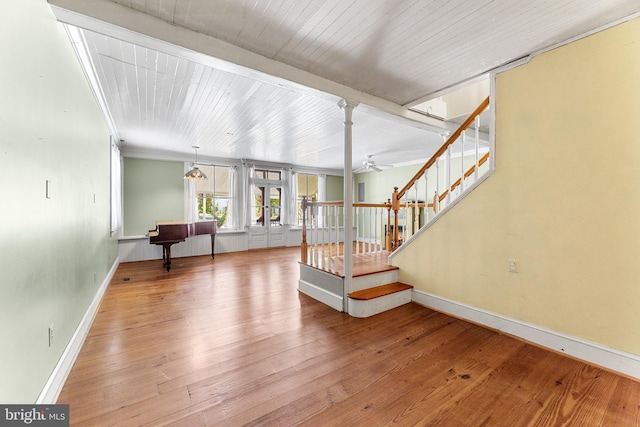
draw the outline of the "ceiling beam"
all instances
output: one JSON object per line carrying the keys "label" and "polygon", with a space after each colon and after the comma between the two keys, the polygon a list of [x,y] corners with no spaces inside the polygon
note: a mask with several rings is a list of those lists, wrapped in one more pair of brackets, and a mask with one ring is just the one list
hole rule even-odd
{"label": "ceiling beam", "polygon": [[441,120],[418,113],[396,103],[365,93],[305,71],[247,50],[210,36],[177,26],[163,20],[108,0],[48,0],[57,19],[61,22],[79,27],[214,68],[324,99],[336,103],[341,99],[350,99],[361,103],[361,109],[373,113],[385,113],[400,119],[412,122],[413,126],[436,132],[447,127]]}

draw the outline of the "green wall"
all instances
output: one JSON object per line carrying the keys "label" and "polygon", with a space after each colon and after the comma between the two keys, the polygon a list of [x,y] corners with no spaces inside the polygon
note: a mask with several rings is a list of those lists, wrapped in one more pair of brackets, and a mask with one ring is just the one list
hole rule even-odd
{"label": "green wall", "polygon": [[162,220],[185,220],[184,205],[184,162],[150,160],[131,158],[125,158],[123,168],[123,208],[124,236],[143,235],[155,227],[155,222]]}
{"label": "green wall", "polygon": [[[45,0],[5,1],[0,28],[0,61],[2,68],[0,86],[0,191],[2,195],[0,230],[0,268],[2,275],[0,286],[0,321],[2,325],[0,353],[0,403],[31,403],[36,401],[86,311],[117,258],[117,239],[110,236],[110,148],[109,133],[64,29],[55,19]],[[51,324],[54,329],[54,344],[49,347],[48,330]],[[50,181],[50,198],[45,197],[46,181]]]}
{"label": "green wall", "polygon": [[[391,197],[395,186],[400,190],[410,181],[425,163],[411,165],[355,174],[354,179],[354,203],[358,203],[359,189],[359,184],[364,184],[365,199],[363,203],[386,203]],[[417,195],[414,187],[410,188],[407,194],[409,201],[426,201],[431,203],[436,190],[436,174],[439,173],[439,193],[442,194],[445,190],[444,166],[439,169],[432,167],[427,171],[428,185],[427,191],[425,191],[424,178],[418,180]],[[361,237],[378,240],[384,237],[387,224],[387,216],[386,211],[372,223],[372,217],[365,214],[357,220]],[[398,222],[402,226],[407,226],[411,234],[417,231],[410,216],[416,212],[411,206],[407,211],[402,203]],[[460,177],[462,164],[459,157],[451,157],[451,181],[454,182]],[[475,162],[475,154],[464,156],[464,170],[468,170]],[[490,162],[485,162],[479,169],[480,176],[489,170]],[[465,180],[465,186],[473,185],[475,178],[473,174]],[[433,208],[428,208],[426,214],[429,220],[436,216]],[[420,208],[421,224],[424,224],[424,210]],[[442,210],[446,207],[446,198],[440,204]],[[409,217],[404,217],[409,211]],[[393,223],[393,213],[390,221]],[[401,202],[407,200],[403,197]]]}
{"label": "green wall", "polygon": [[373,171],[355,174],[354,177],[354,203],[358,203],[358,183],[364,183],[365,195],[365,203],[385,203],[391,196],[394,190],[394,186],[403,187],[414,175],[422,166],[422,164],[413,165],[386,169],[380,172]]}
{"label": "green wall", "polygon": [[[156,220],[181,220],[185,218],[184,205],[185,192],[184,175],[184,162],[152,160],[133,158],[125,158],[123,168],[123,208],[124,236],[137,236],[146,234],[149,230],[154,228]],[[327,200],[343,200],[343,177],[327,175],[326,180],[326,192]]]}
{"label": "green wall", "polygon": [[332,201],[343,200],[344,196],[344,180],[342,176],[338,176],[326,175],[326,201]]}

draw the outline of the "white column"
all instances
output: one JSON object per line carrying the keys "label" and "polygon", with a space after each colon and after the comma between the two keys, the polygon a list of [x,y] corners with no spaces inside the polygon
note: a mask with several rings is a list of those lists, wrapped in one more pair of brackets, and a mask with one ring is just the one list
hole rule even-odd
{"label": "white column", "polygon": [[475,121],[475,170],[474,181],[477,181],[479,176],[479,153],[480,131],[480,115],[477,115]]}
{"label": "white column", "polygon": [[464,148],[466,141],[466,131],[463,131],[461,137],[461,166],[460,164],[461,172],[461,177],[459,193],[461,195],[464,190],[465,186],[464,177],[465,172],[464,165]]}
{"label": "white column", "polygon": [[351,288],[352,278],[353,250],[352,251],[353,233],[353,185],[352,162],[352,115],[353,109],[359,105],[359,102],[343,99],[337,104],[344,112],[345,116],[344,125],[345,129],[344,138],[344,241],[345,245],[344,256],[344,270],[345,275],[344,279],[343,300],[343,312],[348,312],[348,294]]}

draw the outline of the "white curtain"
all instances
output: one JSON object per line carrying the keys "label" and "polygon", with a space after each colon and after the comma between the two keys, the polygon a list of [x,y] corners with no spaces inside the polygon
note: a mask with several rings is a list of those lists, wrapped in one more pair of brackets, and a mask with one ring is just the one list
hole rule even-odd
{"label": "white curtain", "polygon": [[324,174],[319,174],[318,177],[318,200],[321,201],[327,201],[326,198],[326,175]]}
{"label": "white curtain", "polygon": [[230,189],[230,197],[227,215],[227,220],[231,220],[229,227],[235,230],[242,228],[241,225],[242,219],[245,215],[241,215],[242,186],[239,185],[238,172],[238,167],[233,165],[230,169],[230,173],[229,177],[230,181],[229,185]]}
{"label": "white curtain", "polygon": [[288,225],[297,225],[297,203],[298,185],[296,173],[290,168],[286,173],[286,180],[284,188],[283,207],[283,224]]}
{"label": "white curtain", "polygon": [[243,163],[243,175],[244,181],[242,187],[244,190],[241,198],[244,204],[244,209],[245,215],[241,215],[242,220],[240,224],[240,228],[243,228],[251,224],[251,217],[252,195],[253,195],[252,188],[253,179],[255,166],[251,164]]}
{"label": "white curtain", "polygon": [[[318,174],[318,201],[326,201],[326,174]],[[318,227],[324,227],[324,219],[327,207],[318,207]]]}
{"label": "white curtain", "polygon": [[118,146],[117,146],[115,138],[111,137],[111,188],[111,233],[116,233],[121,228],[122,222],[122,179],[121,154]]}
{"label": "white curtain", "polygon": [[[184,190],[185,197],[185,218],[190,222],[194,222],[198,220],[197,203],[196,186],[194,181],[190,179],[184,179],[185,191]],[[186,173],[190,170],[192,166],[190,162],[184,162],[184,172]]]}

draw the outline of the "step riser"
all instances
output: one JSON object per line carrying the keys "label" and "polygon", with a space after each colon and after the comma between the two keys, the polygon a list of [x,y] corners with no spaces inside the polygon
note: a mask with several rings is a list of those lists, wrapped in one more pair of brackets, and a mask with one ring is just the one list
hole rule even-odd
{"label": "step riser", "polygon": [[411,302],[411,288],[403,291],[394,293],[371,299],[365,300],[357,300],[349,298],[348,307],[348,311],[351,316],[361,318],[369,317]]}
{"label": "step riser", "polygon": [[353,292],[378,286],[383,285],[389,283],[397,282],[399,277],[398,270],[390,270],[382,272],[370,274],[364,276],[354,277],[352,280],[350,292]]}

